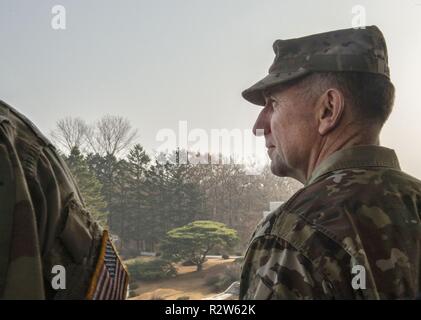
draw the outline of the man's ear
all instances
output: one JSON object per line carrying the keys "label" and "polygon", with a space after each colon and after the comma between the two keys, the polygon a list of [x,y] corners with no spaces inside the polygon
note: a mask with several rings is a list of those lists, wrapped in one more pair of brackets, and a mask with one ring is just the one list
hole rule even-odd
{"label": "man's ear", "polygon": [[320,135],[325,135],[335,128],[339,124],[342,114],[344,110],[344,95],[338,90],[333,88],[325,91],[318,101],[318,110],[317,115],[319,126],[318,130]]}

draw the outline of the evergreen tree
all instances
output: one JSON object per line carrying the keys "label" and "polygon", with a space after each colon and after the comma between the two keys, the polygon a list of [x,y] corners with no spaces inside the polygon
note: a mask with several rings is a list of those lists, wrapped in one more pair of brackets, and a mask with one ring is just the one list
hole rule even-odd
{"label": "evergreen tree", "polygon": [[130,223],[127,227],[126,232],[129,237],[136,242],[137,251],[148,250],[147,245],[153,242],[153,229],[154,220],[152,208],[153,208],[150,196],[149,168],[151,160],[143,148],[140,144],[136,144],[129,152],[127,159],[127,167],[130,174],[129,181],[128,180],[129,190],[128,194],[129,198],[129,212],[128,216]]}
{"label": "evergreen tree", "polygon": [[115,191],[116,185],[116,178],[118,174],[118,161],[114,155],[108,155],[102,156],[97,153],[95,154],[88,154],[86,158],[87,163],[91,171],[94,172],[97,178],[102,185],[101,192],[107,204],[107,210],[109,213],[107,223],[113,233],[117,228],[118,222],[116,219],[116,214],[113,209],[115,206],[117,200]]}
{"label": "evergreen tree", "polygon": [[195,166],[184,162],[179,158],[187,154],[184,150],[178,150],[169,156],[168,161],[165,166],[165,171],[166,177],[165,181],[166,185],[161,189],[165,192],[164,197],[164,201],[170,205],[166,214],[166,218],[170,223],[169,228],[167,230],[184,225],[193,221],[201,214],[201,208],[202,194],[196,183],[194,181],[194,174]]}
{"label": "evergreen tree", "polygon": [[71,151],[69,157],[64,157],[76,181],[86,206],[88,210],[101,224],[105,225],[107,220],[108,213],[106,209],[107,205],[101,193],[102,185],[95,175],[95,173],[90,170],[86,160],[77,147],[74,147]]}
{"label": "evergreen tree", "polygon": [[130,205],[131,179],[128,161],[122,159],[117,162],[115,169],[115,175],[113,183],[113,201],[110,209],[113,215],[113,226],[112,228],[113,232],[120,236],[121,241],[121,246],[124,247],[132,238],[134,234],[127,232],[133,223],[132,214]]}

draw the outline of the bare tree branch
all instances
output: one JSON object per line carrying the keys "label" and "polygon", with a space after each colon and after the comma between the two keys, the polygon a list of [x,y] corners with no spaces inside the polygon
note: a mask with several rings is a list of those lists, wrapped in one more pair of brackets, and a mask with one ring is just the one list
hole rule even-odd
{"label": "bare tree branch", "polygon": [[79,118],[66,117],[66,118],[58,120],[56,124],[56,127],[51,133],[52,138],[55,143],[64,148],[66,152],[70,153],[72,149],[76,147],[80,149],[83,147],[86,142],[86,139],[88,131],[88,126],[83,119]]}
{"label": "bare tree branch", "polygon": [[89,145],[90,145],[94,152],[103,155],[111,155],[116,156],[125,151],[133,144],[137,134],[137,130],[133,129],[129,121],[119,116],[106,115],[89,128],[87,137]]}

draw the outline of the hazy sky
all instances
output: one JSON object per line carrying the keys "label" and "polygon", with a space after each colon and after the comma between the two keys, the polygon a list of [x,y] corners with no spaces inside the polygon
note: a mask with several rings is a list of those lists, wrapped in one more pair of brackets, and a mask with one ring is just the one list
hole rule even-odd
{"label": "hazy sky", "polygon": [[[225,128],[250,129],[260,109],[249,104],[241,98],[240,92],[264,76],[273,59],[272,43],[276,39],[284,39],[337,29],[351,27],[354,5],[363,5],[366,10],[366,25],[376,24],[384,33],[388,46],[392,80],[397,90],[395,109],[383,132],[381,143],[397,150],[403,169],[421,178],[421,148],[418,142],[421,136],[421,104],[419,100],[421,67],[421,0],[338,1],[224,0],[203,1],[193,0],[140,1],[72,0],[41,1],[0,0],[0,98],[17,108],[48,134],[58,119],[68,116],[79,116],[91,122],[106,114],[117,114],[128,118],[139,131],[139,142],[149,150],[157,147],[156,134],[162,128],[178,128],[178,121],[187,120],[189,129],[200,128],[207,130]],[[53,5],[63,5],[66,10],[66,30],[54,30],[51,26]]]}

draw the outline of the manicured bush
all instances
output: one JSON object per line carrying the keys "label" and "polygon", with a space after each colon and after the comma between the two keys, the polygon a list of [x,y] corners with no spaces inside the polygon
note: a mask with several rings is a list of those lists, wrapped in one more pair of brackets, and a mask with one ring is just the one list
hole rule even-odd
{"label": "manicured bush", "polygon": [[205,284],[210,287],[214,287],[212,286],[219,281],[221,276],[216,275],[214,276],[209,276],[205,278]]}
{"label": "manicured bush", "polygon": [[210,287],[213,291],[218,293],[222,292],[228,288],[233,282],[240,280],[240,275],[241,267],[239,263],[234,263],[225,267],[224,271],[221,274],[205,278],[205,284]]}
{"label": "manicured bush", "polygon": [[134,259],[131,263],[127,265],[130,276],[132,281],[147,280],[154,280],[172,277],[176,275],[176,270],[173,265],[169,262],[165,260],[161,259],[155,259],[147,261],[143,261],[139,259]]}
{"label": "manicured bush", "polygon": [[195,266],[196,264],[190,260],[186,260],[182,262],[181,265],[184,266]]}

